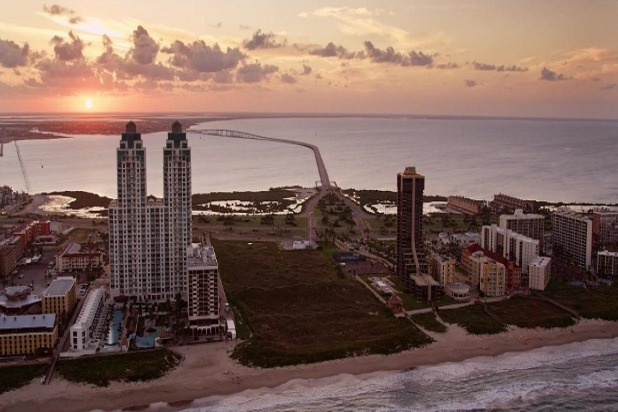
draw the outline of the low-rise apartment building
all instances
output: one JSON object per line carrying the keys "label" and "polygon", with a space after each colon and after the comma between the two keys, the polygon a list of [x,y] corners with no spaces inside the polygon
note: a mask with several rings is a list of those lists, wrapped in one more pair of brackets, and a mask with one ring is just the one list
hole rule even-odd
{"label": "low-rise apartment building", "polygon": [[597,253],[596,275],[603,277],[616,276],[618,275],[618,252],[610,252],[605,250]]}
{"label": "low-rise apartment building", "polygon": [[72,242],[69,242],[64,248],[56,257],[56,265],[57,269],[60,273],[76,271],[92,270],[103,265],[103,255],[101,251],[97,250],[84,250],[80,244]]}
{"label": "low-rise apartment building", "polygon": [[71,327],[70,330],[71,348],[77,351],[86,349],[91,338],[95,322],[104,305],[106,292],[106,287],[101,287],[89,293],[76,321]]}
{"label": "low-rise apartment building", "polygon": [[33,354],[42,349],[51,349],[55,346],[58,339],[58,330],[55,314],[43,314],[41,315],[30,315],[12,316],[0,315],[0,356],[26,355]]}
{"label": "low-rise apartment building", "polygon": [[62,321],[70,314],[77,303],[76,284],[75,279],[70,276],[60,276],[52,281],[47,289],[43,294],[42,299],[42,313],[55,313],[60,321]]}
{"label": "low-rise apartment building", "polygon": [[484,201],[468,198],[461,196],[448,196],[447,201],[448,206],[453,209],[460,212],[472,215],[480,214],[485,203]]}
{"label": "low-rise apartment building", "polygon": [[548,284],[551,278],[551,258],[547,257],[538,257],[530,263],[529,270],[529,288],[535,290],[544,290]]}

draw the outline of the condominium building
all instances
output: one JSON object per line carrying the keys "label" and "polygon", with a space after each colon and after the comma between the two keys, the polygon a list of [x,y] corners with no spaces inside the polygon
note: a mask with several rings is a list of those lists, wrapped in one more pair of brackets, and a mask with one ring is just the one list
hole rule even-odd
{"label": "condominium building", "polygon": [[556,212],[552,215],[553,228],[552,237],[552,252],[554,257],[561,260],[583,268],[588,268],[591,266],[592,246],[592,221],[588,216],[577,214],[567,209],[563,209]]}
{"label": "condominium building", "polygon": [[59,276],[51,282],[49,286],[42,296],[42,313],[55,313],[60,321],[64,321],[69,314],[70,314],[77,303],[76,284],[75,279],[70,276]]}
{"label": "condominium building", "polygon": [[467,214],[474,215],[480,214],[485,203],[484,201],[468,198],[461,196],[448,196],[447,201],[448,206],[453,209]]}
{"label": "condominium building", "polygon": [[596,275],[604,277],[613,276],[618,276],[618,252],[610,252],[606,250],[597,253]]}
{"label": "condominium building", "polygon": [[214,249],[210,246],[206,246],[199,244],[192,244],[188,249],[189,258],[188,261],[188,310],[189,324],[190,328],[194,329],[207,334],[215,333],[219,331],[219,317],[220,303],[218,289],[219,276],[218,273],[218,265]]}
{"label": "condominium building", "polygon": [[103,255],[101,251],[97,250],[84,250],[80,244],[72,242],[69,242],[64,248],[56,257],[56,268],[61,273],[66,272],[90,270],[103,266]]}
{"label": "condominium building", "polygon": [[481,246],[486,249],[499,254],[511,261],[522,268],[522,274],[528,274],[528,268],[531,262],[539,256],[540,248],[540,244],[539,240],[533,239],[510,230],[494,225],[483,225],[481,233]]}
{"label": "condominium building", "polygon": [[510,215],[505,214],[500,216],[499,226],[504,229],[508,229],[514,232],[539,241],[540,252],[544,251],[545,216],[537,214],[527,214],[519,209]]}
{"label": "condominium building", "polygon": [[594,211],[592,215],[593,227],[593,249],[598,250],[602,249],[610,245],[618,245],[618,212],[614,211]]}
{"label": "condominium building", "polygon": [[58,328],[55,314],[41,314],[43,315],[0,316],[0,356],[24,355],[33,354],[42,349],[51,349],[55,346],[58,339]]}
{"label": "condominium building", "polygon": [[135,123],[129,121],[117,149],[117,199],[111,202],[109,208],[110,262],[112,294],[117,295],[133,296],[143,299],[161,301],[175,298],[177,294],[187,298],[187,260],[186,251],[191,242],[191,154],[186,135],[177,121],[173,124],[163,151],[163,187],[164,196],[162,200],[148,199],[146,187],[146,155],[141,136],[137,131]]}
{"label": "condominium building", "polygon": [[[483,290],[482,287],[487,288],[493,288],[493,294],[497,286],[502,294],[509,293],[522,286],[522,281],[521,268],[499,254],[483,248],[479,244],[474,244],[467,247],[462,250],[461,259],[462,268],[468,276],[468,282],[472,288]],[[498,263],[504,267],[504,282],[498,279],[494,283],[487,275],[485,278],[486,286],[481,286],[483,279],[482,273],[483,269],[482,262]],[[495,273],[490,271],[486,273]],[[502,272],[494,272],[499,274]]]}
{"label": "condominium building", "polygon": [[95,321],[99,315],[104,305],[105,300],[106,288],[105,287],[101,287],[90,292],[87,297],[76,321],[71,327],[70,331],[71,347],[74,351],[87,349],[87,348],[91,338],[93,338],[92,333],[95,325]]}
{"label": "condominium building", "polygon": [[547,257],[538,257],[530,263],[529,272],[529,288],[536,290],[544,290],[549,282],[551,277],[551,258]]}
{"label": "condominium building", "polygon": [[493,201],[490,202],[490,206],[495,210],[508,210],[513,211],[519,209],[528,212],[533,212],[534,202],[521,199],[508,195],[500,193],[501,194],[495,194]]}
{"label": "condominium building", "polygon": [[480,291],[488,297],[499,296],[505,295],[506,291],[506,268],[502,263],[494,261],[493,259],[486,257],[482,257],[479,263],[480,271],[479,275],[480,279]]}
{"label": "condominium building", "polygon": [[455,259],[451,258],[447,258],[438,254],[434,252],[431,252],[430,257],[430,271],[433,278],[443,287],[447,285],[455,283]]}
{"label": "condominium building", "polygon": [[422,233],[423,196],[425,177],[417,172],[414,167],[408,167],[402,172],[397,174],[397,187],[398,191],[397,198],[397,262],[396,269],[398,277],[403,281],[407,289],[413,293],[418,300],[435,301],[439,299],[440,291],[439,283],[434,280],[429,274]]}
{"label": "condominium building", "polygon": [[8,276],[10,272],[16,268],[23,253],[24,247],[18,236],[12,236],[8,238],[0,241],[0,279]]}

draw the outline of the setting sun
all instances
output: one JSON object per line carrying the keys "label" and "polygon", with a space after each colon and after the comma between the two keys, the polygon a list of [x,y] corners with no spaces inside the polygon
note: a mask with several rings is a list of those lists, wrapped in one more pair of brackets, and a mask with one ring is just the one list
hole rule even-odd
{"label": "setting sun", "polygon": [[87,98],[84,103],[86,109],[90,110],[93,106],[93,101],[89,98]]}

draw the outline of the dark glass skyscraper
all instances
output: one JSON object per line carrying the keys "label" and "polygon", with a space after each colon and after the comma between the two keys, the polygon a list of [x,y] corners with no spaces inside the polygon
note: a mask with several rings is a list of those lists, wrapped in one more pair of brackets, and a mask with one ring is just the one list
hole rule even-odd
{"label": "dark glass skyscraper", "polygon": [[436,300],[439,296],[439,284],[429,276],[424,247],[422,226],[423,210],[423,194],[426,177],[416,172],[415,167],[407,167],[403,172],[398,173],[397,178],[398,197],[397,202],[397,264],[396,268],[398,277],[403,281],[407,289],[416,296],[418,300]]}

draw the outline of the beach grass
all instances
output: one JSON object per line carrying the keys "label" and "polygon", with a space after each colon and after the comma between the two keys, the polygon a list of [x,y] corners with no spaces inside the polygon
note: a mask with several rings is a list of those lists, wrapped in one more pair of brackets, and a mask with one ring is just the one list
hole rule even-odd
{"label": "beach grass", "polygon": [[412,321],[418,324],[425,329],[429,331],[440,333],[445,333],[447,329],[445,325],[437,320],[436,315],[432,312],[428,313],[413,315],[411,317]]}
{"label": "beach grass", "polygon": [[48,363],[36,364],[12,366],[6,366],[0,367],[0,394],[19,388],[28,384],[35,378],[44,376],[48,368]]}
{"label": "beach grass", "polygon": [[101,387],[107,387],[111,381],[129,382],[148,381],[160,378],[180,364],[181,356],[167,349],[158,349],[150,351],[130,352],[126,354],[120,354],[84,357],[70,360],[61,360],[58,364],[58,373],[66,380],[77,383],[85,383]]}
{"label": "beach grass", "polygon": [[271,367],[325,361],[349,356],[375,353],[386,354],[429,344],[432,340],[406,319],[397,319],[360,284],[341,272],[341,268],[330,257],[331,248],[327,246],[322,250],[283,251],[273,242],[250,242],[213,240],[219,263],[221,277],[230,303],[238,309],[253,334],[249,340],[237,345],[232,356],[244,365],[264,367]]}
{"label": "beach grass", "polygon": [[462,308],[445,310],[441,310],[438,314],[442,320],[448,323],[456,324],[464,328],[468,333],[476,335],[484,335],[500,333],[506,331],[506,326],[502,324],[484,312],[482,305],[476,304],[475,305],[467,306]]}
{"label": "beach grass", "polygon": [[500,302],[488,304],[489,309],[497,316],[508,324],[512,324],[524,328],[532,328],[539,327],[543,328],[564,327],[568,327],[574,325],[575,321],[567,312],[548,302],[539,299],[531,298],[526,298],[519,296],[514,296],[507,300]]}
{"label": "beach grass", "polygon": [[544,293],[548,297],[574,310],[582,317],[592,319],[600,319],[614,321],[618,320],[618,287],[601,285],[597,286],[579,287],[566,284],[554,279],[550,283]]}

